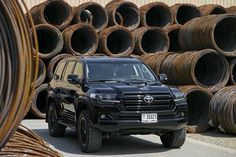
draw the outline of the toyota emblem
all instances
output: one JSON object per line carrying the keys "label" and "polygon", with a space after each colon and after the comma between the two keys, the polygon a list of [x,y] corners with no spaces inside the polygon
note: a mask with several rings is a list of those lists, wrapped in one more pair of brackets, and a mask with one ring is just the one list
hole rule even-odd
{"label": "toyota emblem", "polygon": [[144,100],[145,103],[150,104],[153,102],[154,98],[152,96],[148,95],[146,95],[143,100]]}

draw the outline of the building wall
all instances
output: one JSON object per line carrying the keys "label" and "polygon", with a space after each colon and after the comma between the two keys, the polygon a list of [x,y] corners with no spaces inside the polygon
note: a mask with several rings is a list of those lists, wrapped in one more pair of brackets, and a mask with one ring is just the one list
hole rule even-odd
{"label": "building wall", "polygon": [[[206,4],[217,4],[221,5],[225,7],[229,7],[235,5],[236,7],[236,0],[159,0],[160,1],[165,3],[171,6],[172,5],[178,3],[192,3],[198,6]],[[155,0],[128,0],[133,2],[139,6],[141,6],[148,3],[153,2],[158,0]],[[90,1],[92,0],[64,0],[66,1],[73,6],[76,6],[84,2]],[[46,0],[25,0],[29,8],[42,2]],[[110,1],[111,0],[93,0],[91,1],[95,1],[103,5],[104,5]]]}

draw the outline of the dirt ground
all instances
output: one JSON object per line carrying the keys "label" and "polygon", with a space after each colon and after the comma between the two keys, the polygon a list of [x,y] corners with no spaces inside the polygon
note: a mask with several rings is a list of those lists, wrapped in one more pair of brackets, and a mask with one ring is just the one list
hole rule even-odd
{"label": "dirt ground", "polygon": [[197,134],[188,134],[187,136],[190,138],[207,143],[208,143],[221,146],[223,147],[230,148],[236,150],[236,135],[231,135],[219,132],[220,131],[211,130],[205,133]]}

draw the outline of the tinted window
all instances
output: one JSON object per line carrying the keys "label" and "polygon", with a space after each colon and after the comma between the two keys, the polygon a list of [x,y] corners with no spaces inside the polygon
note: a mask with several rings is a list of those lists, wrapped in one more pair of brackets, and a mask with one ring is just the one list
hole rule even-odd
{"label": "tinted window", "polygon": [[122,81],[133,80],[143,80],[156,81],[156,78],[146,66],[145,64],[137,62],[129,63],[131,62],[106,62],[104,63],[101,62],[97,63],[88,63],[86,68],[87,70],[87,77],[89,81],[106,80],[118,80]]}
{"label": "tinted window", "polygon": [[67,63],[65,62],[60,62],[58,66],[57,67],[55,74],[59,76],[60,79],[65,65]]}
{"label": "tinted window", "polygon": [[72,74],[74,69],[75,61],[69,61],[66,67],[65,74],[64,72],[63,79],[64,81],[68,81],[67,80],[68,75]]}
{"label": "tinted window", "polygon": [[79,76],[79,78],[82,78],[83,76],[83,67],[81,63],[77,62],[75,67],[74,74]]}

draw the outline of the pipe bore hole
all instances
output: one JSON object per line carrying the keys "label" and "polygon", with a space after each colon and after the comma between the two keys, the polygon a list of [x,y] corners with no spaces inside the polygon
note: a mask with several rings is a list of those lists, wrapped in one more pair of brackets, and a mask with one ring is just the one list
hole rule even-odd
{"label": "pipe bore hole", "polygon": [[189,114],[188,121],[189,119],[188,125],[192,126],[196,126],[197,125],[203,121],[208,117],[209,105],[209,103],[211,99],[211,97],[207,94],[201,91],[193,91],[187,95],[187,100],[189,112]]}
{"label": "pipe bore hole", "polygon": [[227,72],[227,66],[224,60],[220,55],[211,53],[209,53],[204,55],[196,62],[194,73],[197,80],[199,82],[203,85],[208,86],[212,86],[217,84],[226,78],[225,77],[225,76]]}
{"label": "pipe bore hole", "polygon": [[56,25],[60,26],[61,25],[68,19],[71,13],[71,9],[69,5],[64,5],[67,4],[63,2],[63,3],[59,1],[54,1],[53,3],[53,1],[51,2],[45,7],[44,12],[44,17],[45,19],[49,24]]}
{"label": "pipe bore hole", "polygon": [[181,51],[181,48],[179,44],[178,38],[180,29],[176,29],[171,31],[168,33],[168,34],[170,42],[170,44],[169,51],[172,52],[177,52]]}
{"label": "pipe bore hole", "polygon": [[[81,15],[81,20],[86,22],[89,21],[89,24],[91,20],[91,24],[95,27],[93,28],[97,29],[101,27],[106,23],[107,23],[107,17],[106,13],[102,7],[98,5],[90,5],[84,9],[87,11],[83,13],[86,13],[86,16],[82,14]],[[84,16],[86,17],[83,17]]]}
{"label": "pipe bore hole", "polygon": [[167,9],[160,6],[155,6],[157,7],[153,7],[147,12],[146,17],[146,22],[148,26],[152,26],[163,27],[167,25],[167,24],[171,22],[172,17],[171,12]]}
{"label": "pipe bore hole", "polygon": [[52,52],[56,49],[58,42],[59,42],[58,35],[57,33],[50,29],[49,29],[40,28],[36,30],[37,34],[38,44],[39,48],[39,52],[43,54],[48,54]]}
{"label": "pipe bore hole", "polygon": [[190,20],[197,17],[200,17],[201,15],[200,11],[196,8],[195,7],[183,5],[184,6],[180,6],[177,12],[177,22],[180,24],[184,24]]}
{"label": "pipe bore hole", "polygon": [[46,113],[46,101],[47,93],[47,89],[45,89],[40,92],[38,94],[36,102],[36,106],[38,110],[42,113]]}
{"label": "pipe bore hole", "polygon": [[234,63],[232,71],[232,73],[233,80],[236,84],[236,65]]}
{"label": "pipe bore hole", "polygon": [[83,54],[87,53],[88,52],[92,49],[94,48],[97,38],[96,39],[96,34],[91,30],[89,29],[91,28],[81,28],[77,30],[73,33],[73,34],[71,38],[71,45],[72,49],[78,53]]}
{"label": "pipe bore hole", "polygon": [[214,33],[214,37],[216,45],[222,50],[227,52],[231,52],[236,50],[236,18],[234,17],[228,17],[230,18],[226,18],[220,21],[215,28]]}
{"label": "pipe bore hole", "polygon": [[[123,26],[128,27],[132,26],[137,25],[138,22],[139,24],[139,14],[137,10],[132,5],[128,4],[122,4],[116,11],[120,14],[122,18],[123,20]],[[121,18],[119,18],[119,21],[115,21],[118,23],[120,23],[120,20]]]}
{"label": "pipe bore hole", "polygon": [[107,39],[107,47],[111,53],[116,54],[122,53],[127,51],[131,48],[132,40],[130,34],[122,30],[118,30],[114,31],[110,34],[109,35]]}
{"label": "pipe bore hole", "polygon": [[142,38],[142,47],[145,52],[150,53],[154,53],[160,51],[162,51],[166,48],[164,47],[168,44],[165,42],[167,42],[163,34],[164,33],[162,33],[158,31],[153,30],[149,30],[146,32],[145,33]]}
{"label": "pipe bore hole", "polygon": [[225,9],[219,7],[215,7],[211,12],[210,14],[226,14],[227,13]]}

